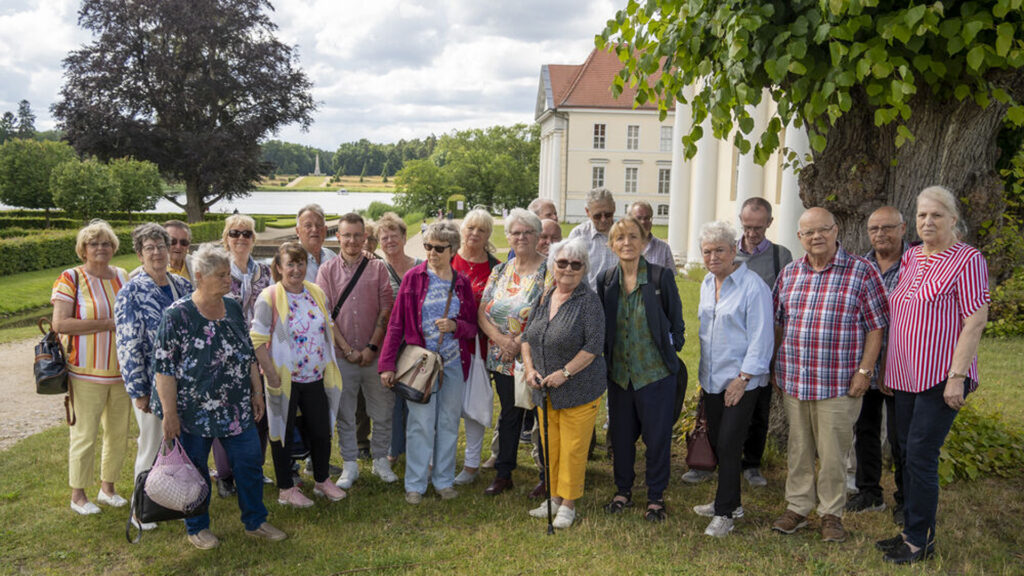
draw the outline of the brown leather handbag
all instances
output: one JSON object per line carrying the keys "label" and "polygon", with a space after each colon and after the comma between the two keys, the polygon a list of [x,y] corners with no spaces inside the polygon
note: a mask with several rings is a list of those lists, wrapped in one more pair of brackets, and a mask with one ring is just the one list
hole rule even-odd
{"label": "brown leather handbag", "polygon": [[694,429],[687,433],[686,441],[687,447],[686,464],[691,469],[707,471],[713,471],[717,466],[717,459],[710,442],[705,409],[704,394],[701,390]]}

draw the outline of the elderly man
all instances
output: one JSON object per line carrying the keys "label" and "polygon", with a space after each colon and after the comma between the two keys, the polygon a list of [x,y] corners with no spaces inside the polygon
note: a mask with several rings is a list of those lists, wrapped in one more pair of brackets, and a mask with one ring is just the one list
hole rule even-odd
{"label": "elderly man", "polygon": [[558,219],[556,206],[552,200],[541,198],[536,198],[528,205],[527,209],[536,215],[542,220],[553,220],[557,223]]}
{"label": "elderly man", "polygon": [[589,251],[589,263],[587,281],[590,288],[596,292],[596,283],[597,277],[603,270],[613,267],[618,264],[618,259],[608,245],[608,233],[613,225],[616,208],[615,202],[611,192],[607,188],[599,187],[588,192],[586,196],[586,212],[588,220],[577,226],[570,233],[567,239],[582,238],[587,242]]}
{"label": "elderly man", "polygon": [[[778,352],[773,380],[783,393],[784,406],[789,423],[788,470],[786,485],[787,511],[773,523],[773,530],[789,535],[807,524],[807,517],[816,505],[821,521],[821,536],[825,542],[842,542],[848,537],[841,519],[845,505],[845,458],[851,447],[854,423],[860,412],[862,397],[869,388],[881,347],[883,332],[888,323],[888,307],[881,279],[874,267],[861,257],[847,253],[837,242],[838,230],[833,215],[823,208],[810,208],[799,219],[798,235],[807,255],[782,269],[773,291]],[[821,461],[815,482],[815,456]]]}
{"label": "elderly man", "polygon": [[645,245],[643,251],[644,258],[650,263],[655,264],[675,273],[676,269],[674,256],[670,247],[667,243],[652,235],[653,217],[653,209],[650,203],[643,201],[636,201],[630,206],[629,213],[640,222],[645,238]]}
{"label": "elderly man", "polygon": [[344,384],[337,422],[340,448],[343,461],[342,473],[337,483],[342,489],[348,489],[359,475],[355,416],[358,392],[362,390],[373,429],[371,444],[373,473],[388,483],[398,480],[387,458],[391,435],[391,426],[395,394],[381,386],[377,370],[378,355],[394,300],[384,260],[368,258],[363,249],[366,235],[365,223],[359,214],[350,213],[341,217],[337,233],[341,248],[341,256],[322,264],[315,282],[323,289],[335,323],[336,356]]}
{"label": "elderly man", "polygon": [[[884,510],[885,505],[880,484],[882,472],[882,451],[881,434],[882,410],[884,405],[887,417],[887,435],[895,468],[894,478],[896,487],[893,519],[898,525],[903,523],[903,454],[896,432],[893,394],[883,384],[886,340],[883,336],[881,359],[877,364],[870,388],[864,395],[861,410],[855,426],[854,449],[857,463],[856,478],[857,494],[850,498],[846,505],[846,511],[856,512]],[[904,251],[910,246],[905,242],[906,225],[902,214],[895,207],[883,206],[872,213],[867,222],[867,229],[872,248],[865,256],[880,275],[887,294],[895,288],[899,280],[901,259]]]}
{"label": "elderly man", "polygon": [[295,229],[301,244],[308,254],[306,276],[306,281],[315,282],[320,266],[338,256],[331,250],[324,247],[327,231],[325,215],[321,206],[315,203],[306,205],[298,211]]}
{"label": "elderly man", "polygon": [[542,219],[542,228],[537,247],[537,251],[547,257],[549,247],[553,244],[560,242],[562,239],[562,231],[560,226],[557,221],[549,219]]}

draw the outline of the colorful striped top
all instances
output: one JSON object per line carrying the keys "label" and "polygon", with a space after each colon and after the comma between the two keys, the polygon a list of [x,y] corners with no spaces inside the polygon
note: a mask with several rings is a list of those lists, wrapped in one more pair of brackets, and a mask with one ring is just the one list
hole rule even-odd
{"label": "colorful striped top", "polygon": [[[885,384],[892,389],[913,393],[923,392],[944,381],[950,368],[955,348],[965,320],[990,301],[986,260],[978,250],[964,243],[958,243],[937,254],[925,257],[920,246],[913,246],[903,253],[899,283],[889,296],[891,323],[888,342]],[[977,359],[976,355],[968,372],[968,389],[972,391],[978,386]]]}
{"label": "colorful striped top", "polygon": [[[124,269],[113,267],[116,277],[109,279],[101,279],[86,273],[82,266],[64,271],[54,284],[50,303],[58,301],[74,303],[77,283],[77,307],[73,314],[76,319],[96,319],[113,318],[116,295],[127,282],[127,275]],[[69,370],[79,379],[106,384],[122,383],[115,343],[115,330],[88,334],[63,336],[68,355]]]}

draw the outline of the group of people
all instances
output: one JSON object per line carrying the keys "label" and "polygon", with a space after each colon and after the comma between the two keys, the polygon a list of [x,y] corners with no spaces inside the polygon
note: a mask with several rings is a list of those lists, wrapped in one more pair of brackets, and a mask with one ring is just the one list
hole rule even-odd
{"label": "group of people", "polygon": [[[439,498],[450,499],[480,474],[485,426],[464,412],[464,399],[484,368],[501,404],[491,447],[495,476],[484,492],[495,497],[511,488],[525,416],[521,394],[532,395],[534,449],[541,476],[530,496],[550,497],[528,513],[543,518],[553,511],[555,528],[574,524],[601,398],[607,393],[608,431],[616,491],[603,510],[614,515],[632,508],[637,439],[645,442],[646,519],[665,520],[675,398],[687,374],[679,358],[685,332],[671,249],[651,233],[652,206],[637,201],[618,222],[613,194],[601,187],[586,195],[586,218],[563,242],[555,204],[541,199],[508,213],[504,222],[510,253],[502,263],[490,240],[495,223],[486,209],[471,210],[459,225],[443,219],[423,230],[424,262],[405,253],[406,224],[391,213],[375,222],[375,243],[367,244],[367,221],[348,213],[338,221],[339,255],[322,246],[328,233],[323,210],[313,204],[298,211],[298,241],[283,244],[269,266],[252,258],[256,223],[244,214],[227,217],[221,245],[205,244],[189,255],[190,233],[186,223],[144,224],[133,231],[133,247],[142,265],[130,274],[109,264],[119,242],[109,225],[97,220],[79,231],[77,249],[83,265],[65,271],[53,286],[53,328],[66,336],[78,424],[71,428],[69,471],[72,510],[83,515],[101,511],[86,495],[101,422],[103,431],[100,505],[123,506],[114,484],[126,454],[129,411],[133,409],[140,430],[135,474],[151,465],[163,442],[177,438],[205,478],[211,449],[218,479],[236,492],[247,534],[274,541],[287,537],[267,521],[262,495],[264,457],[269,443],[280,504],[302,508],[314,505],[303,492],[296,456],[308,453],[314,496],[340,501],[359,478],[356,412],[361,395],[371,427],[371,472],[387,483],[399,480],[391,465],[405,453],[405,500],[418,505],[431,485]],[[711,518],[705,534],[725,537],[743,515],[741,482],[763,487],[767,482],[760,470],[774,385],[789,421],[786,511],[771,527],[791,535],[817,510],[824,541],[844,541],[843,512],[881,509],[881,407],[887,406],[888,437],[895,465],[901,535],[876,543],[890,562],[914,562],[933,553],[939,449],[968,393],[977,387],[976,354],[989,303],[986,262],[979,252],[960,241],[964,231],[956,200],[944,187],[930,187],[917,197],[917,245],[906,244],[903,215],[885,206],[870,216],[867,230],[873,249],[863,257],[848,253],[838,242],[838,226],[829,211],[815,207],[802,214],[797,233],[806,256],[793,261],[790,251],[766,239],[772,206],[761,198],[748,199],[741,208],[742,237],[726,222],[707,223],[699,235],[706,275],[699,290],[700,394],[719,471],[714,502],[694,506],[694,513]],[[404,345],[422,346],[440,356],[443,372],[428,403],[407,402],[395,393],[397,360]],[[218,546],[207,513],[185,520],[189,541],[200,549]],[[846,460],[856,454],[858,495],[846,501]],[[456,475],[459,423],[464,420],[466,444],[462,470]],[[334,428],[343,465],[335,472],[329,462]],[[690,469],[682,480],[700,483],[712,473]]]}

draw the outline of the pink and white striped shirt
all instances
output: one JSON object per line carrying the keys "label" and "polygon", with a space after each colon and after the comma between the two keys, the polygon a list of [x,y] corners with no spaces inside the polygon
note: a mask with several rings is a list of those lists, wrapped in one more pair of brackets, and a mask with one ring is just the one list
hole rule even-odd
{"label": "pink and white striped shirt", "polygon": [[[888,387],[905,392],[920,393],[933,387],[946,379],[957,342],[965,320],[990,301],[986,260],[978,250],[964,243],[958,243],[931,257],[924,255],[920,245],[906,250],[902,258],[900,278],[896,288],[889,294],[890,324],[885,383]],[[977,388],[977,356],[975,356],[968,372],[970,392]]]}

